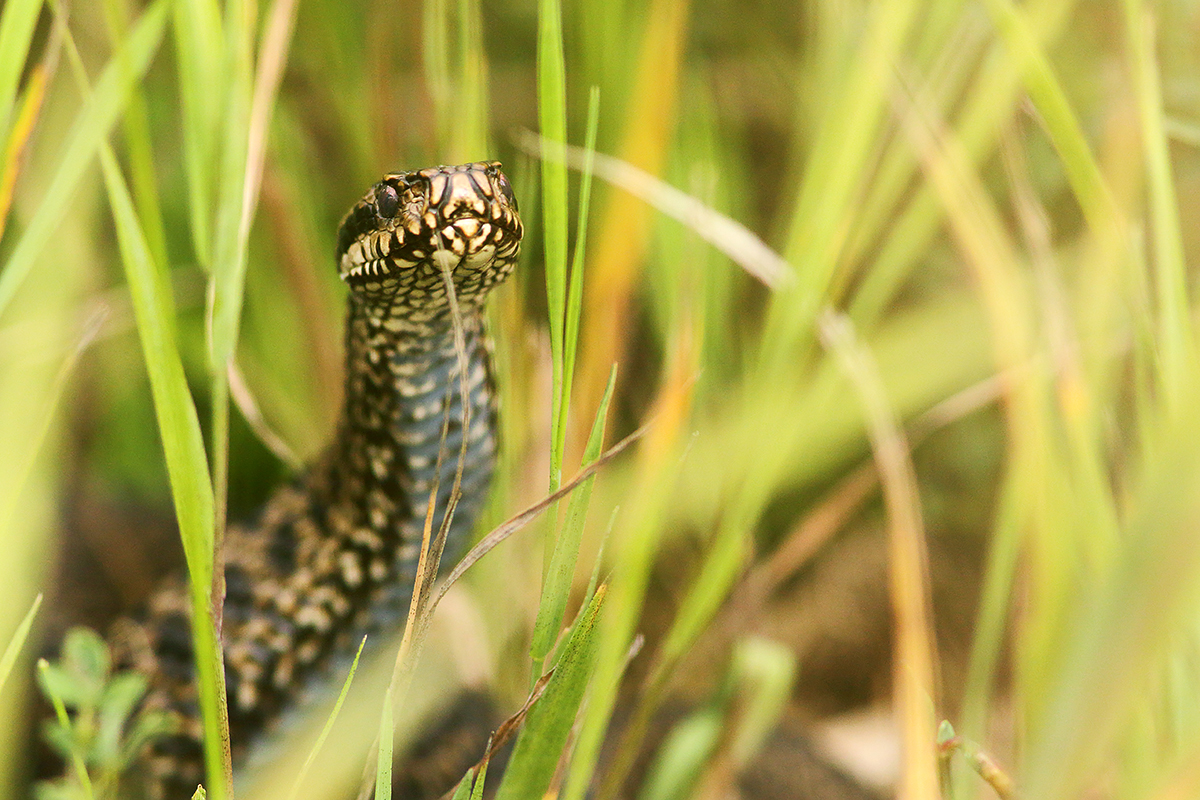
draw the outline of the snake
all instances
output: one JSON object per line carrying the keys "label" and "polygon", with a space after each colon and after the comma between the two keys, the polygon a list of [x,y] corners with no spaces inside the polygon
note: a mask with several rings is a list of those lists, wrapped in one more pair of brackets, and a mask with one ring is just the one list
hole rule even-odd
{"label": "snake", "polygon": [[[384,175],[346,214],[338,231],[335,262],[347,289],[344,401],[332,442],[301,475],[275,492],[250,524],[229,526],[222,547],[225,591],[221,627],[230,741],[235,763],[295,702],[301,688],[353,651],[358,634],[404,615],[411,597],[427,516],[436,532],[450,513],[443,556],[447,564],[461,554],[490,486],[497,453],[497,396],[484,310],[489,292],[510,274],[518,258],[523,229],[512,187],[499,162],[479,162]],[[116,664],[138,671],[149,681],[143,708],[166,712],[179,720],[174,731],[149,743],[129,781],[146,798],[188,797],[204,779],[202,737],[186,582],[176,575],[155,589],[141,612],[115,621],[107,637]]]}

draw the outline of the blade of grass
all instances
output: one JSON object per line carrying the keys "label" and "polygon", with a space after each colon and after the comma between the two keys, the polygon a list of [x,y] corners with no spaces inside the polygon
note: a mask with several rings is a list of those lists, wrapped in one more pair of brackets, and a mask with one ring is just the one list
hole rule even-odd
{"label": "blade of grass", "polygon": [[[618,41],[629,38],[635,12],[617,3],[602,13],[604,28],[614,36],[601,44],[600,60],[614,69],[590,75],[591,81],[605,87],[607,97],[616,98],[611,106],[623,110],[619,144],[615,149],[621,159],[650,174],[661,174],[673,137],[691,14],[691,0],[653,0],[636,13],[645,18],[637,45],[622,46]],[[626,350],[633,298],[650,238],[652,214],[638,199],[620,191],[606,193],[597,218],[585,289],[590,311],[584,320],[575,400],[586,408],[596,407],[603,390],[601,379]],[[632,65],[618,63],[627,52]],[[582,424],[574,436],[583,439]],[[584,31],[582,38],[591,38],[592,32]],[[584,12],[580,19],[596,18]]]}
{"label": "blade of grass", "polygon": [[36,614],[40,607],[43,599],[43,594],[39,593],[35,598],[29,610],[15,631],[0,660],[0,691],[2,691],[8,677],[27,638]]}
{"label": "blade of grass", "polygon": [[42,61],[32,68],[15,118],[9,131],[4,149],[3,171],[0,175],[0,239],[6,229],[14,194],[17,177],[22,165],[26,151],[26,147],[33,132],[45,99],[48,84],[55,71],[62,43],[65,24],[55,24],[48,39]]}
{"label": "blade of grass", "polygon": [[252,109],[255,78],[252,58],[253,28],[244,3],[236,0],[228,4],[223,22],[223,51],[226,56],[225,82],[215,89],[222,99],[224,119],[218,135],[212,168],[218,176],[215,199],[208,313],[207,319],[211,378],[210,469],[212,474],[215,509],[215,536],[218,543],[222,540],[226,523],[228,488],[229,406],[228,366],[236,351],[245,286],[246,253],[245,240],[253,214],[253,204],[256,194],[249,164],[254,114]]}
{"label": "blade of grass", "polygon": [[587,231],[590,206],[595,147],[599,121],[599,87],[593,86],[589,95],[589,104],[584,148],[587,154],[580,172],[579,205],[573,254],[566,299],[566,316],[564,328],[563,387],[562,411],[556,421],[562,424],[562,431],[555,430],[553,441],[565,443],[566,425],[573,382],[581,316],[583,305],[583,271],[586,254]]}
{"label": "blade of grass", "polygon": [[478,769],[477,772],[473,770],[474,778],[474,784],[470,796],[471,800],[483,800],[483,795],[485,784],[489,759],[485,758],[483,762]]}
{"label": "blade of grass", "polygon": [[588,684],[597,643],[596,623],[606,596],[606,587],[601,585],[585,613],[564,645],[562,654],[540,700],[530,708],[496,796],[496,800],[522,800],[544,796],[551,784]]}
{"label": "blade of grass", "polygon": [[619,682],[641,610],[653,558],[658,542],[667,498],[678,468],[678,449],[692,400],[694,384],[686,370],[690,360],[685,353],[672,358],[671,368],[653,408],[655,427],[639,452],[635,495],[626,512],[626,525],[614,542],[614,559],[621,567],[614,572],[609,591],[611,598],[601,628],[601,636],[590,697],[562,796],[566,800],[581,800],[589,790],[595,765],[615,701]]}
{"label": "blade of grass", "polygon": [[[877,210],[869,225],[864,223],[864,231],[877,230],[887,225],[887,233],[851,301],[850,314],[860,328],[876,322],[918,261],[926,253],[943,220],[944,211],[936,192],[928,185],[919,186],[898,220],[893,219],[894,208],[910,185],[911,173],[902,169],[892,181],[875,184],[872,191],[880,194],[880,201],[867,198],[865,216],[873,206]],[[996,43],[989,51],[979,76],[973,83],[954,125],[955,137],[976,164],[993,151],[1004,123],[1020,100],[1021,73],[1002,44]],[[1029,7],[1031,29],[1040,40],[1051,43],[1061,34],[1075,5],[1075,0],[1045,0]],[[857,235],[849,250],[850,258],[856,260],[869,254],[873,246],[872,236]]]}
{"label": "blade of grass", "polygon": [[459,782],[455,790],[451,800],[471,800],[473,790],[474,778],[474,769],[467,772]]}
{"label": "blade of grass", "polygon": [[181,135],[189,198],[190,230],[197,261],[206,270],[211,270],[213,261],[212,212],[219,173],[218,168],[219,139],[227,64],[225,44],[221,34],[221,12],[217,0],[179,0],[173,4],[173,24],[182,118]]}
{"label": "blade of grass", "polygon": [[[534,674],[541,675],[544,662],[559,634],[571,588],[594,476],[583,483],[571,498],[565,523],[554,543],[553,551],[543,585],[530,648]],[[583,461],[585,466],[593,462],[599,457],[604,438],[605,422],[615,383],[616,370],[614,366],[584,452]]]}
{"label": "blade of grass", "polygon": [[867,420],[888,516],[889,597],[893,618],[893,703],[900,731],[903,756],[896,796],[902,800],[927,800],[938,796],[936,723],[931,711],[931,701],[936,708],[937,673],[927,550],[915,474],[910,458],[908,444],[894,417],[872,356],[855,336],[848,317],[830,314],[821,319],[821,335],[826,347],[831,349],[854,384]]}
{"label": "blade of grass", "polygon": [[[223,800],[232,794],[223,658],[213,617],[212,586],[215,547],[212,486],[206,467],[202,435],[175,341],[174,306],[165,265],[156,265],[112,149],[104,140],[98,145],[101,164],[146,365],[176,510],[177,521],[189,571],[189,592],[192,610],[191,626],[203,733],[204,759],[208,775],[225,777],[213,782],[212,791],[215,800]],[[64,34],[67,52],[82,89],[87,92],[87,76],[70,32]],[[132,70],[122,49],[115,55],[116,68],[127,76]],[[59,7],[54,8],[61,23],[63,16]]]}
{"label": "blade of grass", "polygon": [[921,4],[908,0],[866,6],[869,17],[855,56],[846,71],[839,73],[828,97],[837,104],[822,115],[822,124],[806,160],[806,171],[793,207],[784,258],[794,267],[796,278],[789,290],[772,297],[763,342],[759,380],[769,381],[781,370],[794,371],[797,343],[807,353],[816,339],[811,333],[819,309],[829,301],[829,288],[836,275],[853,222],[866,173],[871,166],[879,129],[886,117],[888,94],[893,78],[893,70]]}
{"label": "blade of grass", "polygon": [[5,4],[0,19],[0,131],[8,132],[19,80],[26,61],[39,12],[44,0],[14,0]]}
{"label": "blade of grass", "polygon": [[1009,0],[987,0],[986,6],[1005,44],[1013,52],[1013,64],[1024,71],[1023,80],[1057,151],[1076,198],[1089,224],[1096,231],[1123,236],[1122,216],[1098,164],[1084,135],[1082,127],[1052,67],[1033,30],[1027,13]]}
{"label": "blade of grass", "polygon": [[1169,405],[1178,409],[1178,398],[1186,379],[1196,362],[1196,351],[1188,293],[1188,284],[1177,196],[1163,119],[1163,102],[1158,71],[1153,18],[1138,0],[1125,0],[1124,5],[1126,34],[1133,68],[1151,205],[1151,223],[1155,268],[1153,272],[1159,320],[1157,339],[1159,377]]}
{"label": "blade of grass", "polygon": [[216,532],[218,544],[223,536],[226,514],[228,471],[229,389],[228,377],[236,352],[244,298],[248,239],[258,203],[266,150],[266,140],[295,24],[296,0],[274,0],[268,11],[255,71],[251,51],[253,29],[249,18],[232,7],[226,19],[228,48],[232,58],[227,135],[223,142],[214,249],[209,326],[212,375],[212,440],[211,457],[216,505]]}
{"label": "blade of grass", "polygon": [[[169,263],[165,232],[154,169],[154,161],[147,108],[143,91],[139,84],[131,94],[122,122],[136,207],[151,252],[158,263],[165,264]],[[115,49],[128,34],[128,8],[116,0],[105,0],[104,7],[106,26],[111,46]]]}
{"label": "blade of grass", "polygon": [[423,17],[424,45],[422,49],[425,82],[433,102],[439,162],[454,164],[477,160],[490,150],[488,138],[487,62],[481,34],[482,26],[479,0],[437,0],[425,4]]}
{"label": "blade of grass", "polygon": [[[258,52],[257,65],[250,102],[245,147],[244,177],[241,190],[236,245],[238,255],[233,261],[243,271],[231,273],[236,282],[228,291],[240,297],[244,290],[245,252],[257,208],[266,156],[266,144],[284,70],[287,63],[296,20],[297,0],[275,0],[270,7]],[[226,363],[232,358],[236,343],[236,320],[221,319],[214,309],[218,324],[230,340],[226,342],[218,341],[214,345],[215,355]],[[240,317],[240,304],[229,312],[229,317]]]}
{"label": "blade of grass", "polygon": [[381,713],[379,726],[375,789],[374,800],[390,800],[392,792],[393,746],[394,727],[393,718],[393,697],[390,685],[386,693]]}
{"label": "blade of grass", "polygon": [[145,11],[117,54],[110,60],[76,118],[57,163],[57,168],[43,198],[0,275],[0,316],[2,316],[17,289],[56,230],[59,221],[73,199],[74,193],[98,146],[104,141],[132,91],[133,83],[143,76],[161,41],[165,20],[166,6],[162,0],[156,0]]}
{"label": "blade of grass", "polygon": [[[561,158],[543,158],[541,162],[542,213],[547,301],[549,314],[552,367],[552,428],[556,436],[551,442],[549,491],[554,492],[560,485],[565,444],[565,397],[570,388],[564,385],[564,336],[567,277],[568,205],[567,169]],[[538,123],[548,150],[557,155],[566,144],[566,102],[565,71],[562,36],[562,12],[559,0],[540,0],[538,16]]]}
{"label": "blade of grass", "polygon": [[298,798],[305,779],[318,754],[322,748],[339,714],[358,667],[360,657],[366,641],[367,636],[364,636],[355,655],[346,678],[339,693],[334,706],[317,739],[295,779],[292,790],[289,796],[290,800]]}
{"label": "blade of grass", "polygon": [[518,135],[517,144],[528,152],[539,155],[544,159],[561,158],[571,167],[582,171],[592,161],[596,175],[680,222],[726,255],[767,287],[777,289],[793,282],[792,271],[787,262],[744,225],[652,175],[621,159],[568,145],[557,155],[545,140],[528,133]]}
{"label": "blade of grass", "polygon": [[230,796],[220,776],[227,775],[229,758],[222,659],[212,615],[212,584],[214,569],[214,503],[199,420],[188,387],[174,339],[173,304],[164,269],[155,263],[141,230],[132,201],[111,151],[105,145],[101,151],[102,165],[148,373],[176,509],[176,515],[190,577],[189,588],[192,610],[192,628],[210,795],[217,800]]}
{"label": "blade of grass", "polygon": [[[1014,66],[1023,71],[1023,81],[1038,112],[1038,117],[1058,154],[1066,176],[1088,224],[1092,256],[1088,258],[1088,279],[1082,283],[1079,301],[1080,338],[1084,340],[1107,340],[1108,333],[1117,322],[1115,312],[1121,305],[1132,304],[1136,291],[1124,289],[1131,277],[1126,273],[1138,264],[1133,249],[1134,243],[1126,216],[1120,208],[1083,131],[1083,127],[1042,46],[1029,14],[1009,0],[988,0],[988,10],[1004,43],[1013,54]],[[1113,361],[1108,351],[1088,359],[1085,351],[1085,362],[1103,387]],[[1075,414],[1076,427],[1088,429],[1101,422],[1093,415]],[[1092,409],[1102,408],[1103,400],[1090,403]]]}

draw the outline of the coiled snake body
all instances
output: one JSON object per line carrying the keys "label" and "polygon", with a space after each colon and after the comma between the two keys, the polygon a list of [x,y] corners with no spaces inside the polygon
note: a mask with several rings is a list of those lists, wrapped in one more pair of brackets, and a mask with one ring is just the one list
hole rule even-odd
{"label": "coiled snake body", "polygon": [[[226,593],[222,626],[231,738],[235,756],[295,697],[296,687],[354,644],[354,634],[376,618],[401,615],[409,600],[431,492],[438,487],[432,525],[437,530],[445,513],[465,436],[461,497],[447,535],[446,560],[456,558],[490,483],[496,447],[494,390],[482,308],[489,291],[510,273],[518,254],[523,229],[511,188],[498,163],[488,162],[384,176],[346,215],[338,236],[337,259],[340,275],[350,288],[346,329],[345,401],[335,440],[309,472],[272,496],[255,525],[229,529],[224,549]],[[174,711],[182,720],[181,731],[153,743],[138,778],[149,797],[190,797],[203,774],[192,648],[184,586],[177,578],[156,591],[142,616],[117,621],[109,638],[120,663],[135,668],[151,680],[146,706]],[[465,343],[465,382],[462,377],[443,266],[451,272]]]}

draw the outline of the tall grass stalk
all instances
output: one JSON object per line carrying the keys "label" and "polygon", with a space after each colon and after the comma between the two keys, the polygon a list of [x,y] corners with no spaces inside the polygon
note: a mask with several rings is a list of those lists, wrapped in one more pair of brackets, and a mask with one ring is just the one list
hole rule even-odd
{"label": "tall grass stalk", "polygon": [[[552,438],[549,490],[555,491],[561,483],[563,451],[565,445],[566,387],[564,371],[564,346],[567,295],[568,209],[567,168],[562,158],[546,158],[541,161],[542,227],[544,238],[547,304],[549,309],[552,368]],[[562,13],[560,0],[540,0],[538,17],[538,111],[539,127],[548,147],[557,154],[566,143],[566,92],[562,34]]]}

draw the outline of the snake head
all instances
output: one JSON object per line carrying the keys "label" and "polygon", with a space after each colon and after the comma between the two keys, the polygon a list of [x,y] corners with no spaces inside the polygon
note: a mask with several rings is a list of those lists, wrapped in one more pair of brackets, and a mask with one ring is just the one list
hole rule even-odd
{"label": "snake head", "polygon": [[433,168],[385,176],[348,212],[339,230],[337,255],[340,277],[358,294],[367,300],[431,311],[446,305],[443,267],[450,270],[459,302],[481,302],[486,293],[509,274],[517,257],[523,230],[511,187],[498,162],[477,162],[458,166]]}

